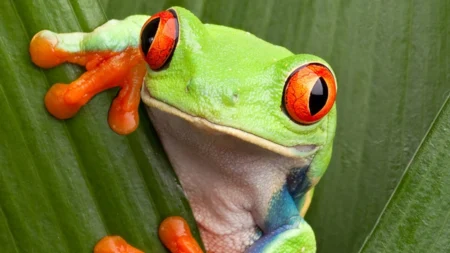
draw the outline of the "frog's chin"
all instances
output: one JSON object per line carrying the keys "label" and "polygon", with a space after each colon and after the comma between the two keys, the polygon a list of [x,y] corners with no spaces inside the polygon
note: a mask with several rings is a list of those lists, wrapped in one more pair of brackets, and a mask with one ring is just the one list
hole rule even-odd
{"label": "frog's chin", "polygon": [[281,145],[247,132],[228,126],[219,125],[200,117],[193,116],[159,100],[158,100],[150,95],[144,84],[141,93],[141,98],[146,105],[150,107],[156,108],[169,114],[177,116],[206,131],[217,132],[234,136],[245,141],[259,146],[263,148],[287,157],[309,157],[315,154],[321,146],[315,145],[300,145],[289,147]]}

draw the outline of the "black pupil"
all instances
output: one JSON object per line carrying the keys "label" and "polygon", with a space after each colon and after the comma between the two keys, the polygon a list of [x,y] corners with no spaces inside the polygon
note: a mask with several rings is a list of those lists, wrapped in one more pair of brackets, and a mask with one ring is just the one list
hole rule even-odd
{"label": "black pupil", "polygon": [[148,23],[142,32],[141,39],[141,47],[143,51],[143,52],[145,56],[148,52],[153,42],[159,25],[160,19],[161,18],[156,18]]}
{"label": "black pupil", "polygon": [[316,82],[313,87],[311,91],[309,102],[309,104],[310,112],[312,116],[319,112],[325,105],[328,97],[328,91],[327,86],[325,81],[321,76]]}

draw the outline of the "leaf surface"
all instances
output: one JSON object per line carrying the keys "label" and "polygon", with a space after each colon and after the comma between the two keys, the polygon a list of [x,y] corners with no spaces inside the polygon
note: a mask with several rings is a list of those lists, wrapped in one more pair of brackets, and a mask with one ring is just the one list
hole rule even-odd
{"label": "leaf surface", "polygon": [[450,252],[450,185],[447,181],[450,177],[450,97],[449,97],[414,157],[405,172],[402,179],[373,230],[360,252],[364,253],[375,252]]}

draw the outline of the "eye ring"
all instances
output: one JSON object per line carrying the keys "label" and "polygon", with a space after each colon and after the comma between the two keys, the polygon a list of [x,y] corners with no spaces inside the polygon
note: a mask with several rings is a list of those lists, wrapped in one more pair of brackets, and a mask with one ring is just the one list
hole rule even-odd
{"label": "eye ring", "polygon": [[157,71],[161,69],[169,64],[175,50],[178,41],[179,33],[179,26],[177,16],[175,11],[171,9],[159,12],[151,16],[142,27],[140,35],[140,50],[146,62],[152,70]]}
{"label": "eye ring", "polygon": [[331,109],[335,101],[337,88],[334,76],[330,70],[324,65],[317,63],[312,63],[302,66],[293,71],[286,81],[283,97],[283,104],[285,110],[291,119],[298,123],[307,125],[315,123],[324,117]]}

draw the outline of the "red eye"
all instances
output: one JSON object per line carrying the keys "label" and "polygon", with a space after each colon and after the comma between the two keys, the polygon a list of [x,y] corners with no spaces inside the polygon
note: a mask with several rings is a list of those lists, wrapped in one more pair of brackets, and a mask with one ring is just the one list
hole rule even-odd
{"label": "red eye", "polygon": [[178,38],[178,20],[175,11],[171,10],[167,10],[165,11],[159,12],[149,18],[143,26],[141,33],[141,43],[140,47],[146,61],[152,70],[159,70],[167,64],[169,63],[175,49]]}
{"label": "red eye", "polygon": [[336,84],[333,75],[329,69],[321,64],[313,63],[301,67],[294,71],[287,80],[284,93],[284,105],[287,112],[290,117],[297,122],[303,124],[311,124],[317,122],[327,114],[331,109],[335,101],[336,93]]}

